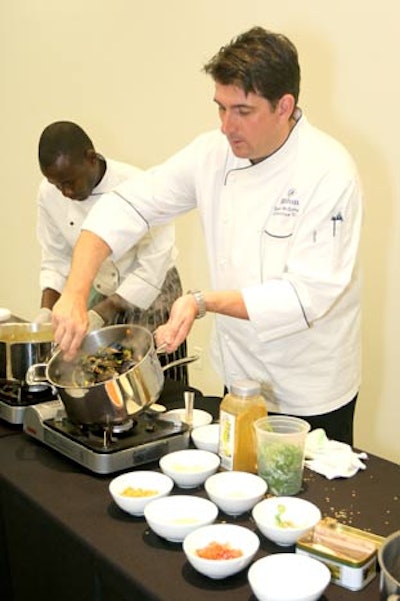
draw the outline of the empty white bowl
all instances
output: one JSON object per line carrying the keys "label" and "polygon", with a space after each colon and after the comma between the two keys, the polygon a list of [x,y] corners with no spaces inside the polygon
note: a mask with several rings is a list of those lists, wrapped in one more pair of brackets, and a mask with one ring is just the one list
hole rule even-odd
{"label": "empty white bowl", "polygon": [[281,546],[287,546],[294,545],[298,539],[315,526],[321,520],[321,513],[318,507],[309,501],[296,497],[271,497],[256,504],[252,511],[252,515],[260,531],[269,539]]}
{"label": "empty white bowl", "polygon": [[[213,418],[211,414],[204,410],[198,409],[193,409],[192,422],[192,428],[196,428],[205,425],[212,423]],[[178,424],[185,422],[186,412],[185,408],[176,408],[168,411],[160,416],[160,418],[166,420],[171,421]]]}
{"label": "empty white bowl", "polygon": [[205,489],[210,499],[221,509],[228,515],[239,515],[253,508],[255,504],[259,502],[267,491],[267,485],[265,481],[257,475],[246,472],[238,471],[228,471],[214,474],[205,481]]}
{"label": "empty white bowl", "polygon": [[116,504],[123,510],[133,515],[139,516],[143,515],[144,509],[147,503],[155,499],[168,495],[174,486],[173,480],[168,475],[153,471],[135,471],[123,474],[114,478],[109,485],[109,491]]}
{"label": "empty white bowl", "polygon": [[170,476],[179,487],[184,488],[194,488],[201,485],[211,475],[217,471],[220,463],[220,458],[215,454],[210,452],[197,449],[183,449],[185,450],[176,451],[163,456],[159,461],[160,468],[166,475]]}
{"label": "empty white bowl", "polygon": [[[213,579],[220,579],[228,577],[246,568],[252,560],[258,550],[260,542],[258,536],[252,531],[242,526],[230,524],[215,524],[194,530],[184,539],[183,550],[190,564],[199,572]],[[240,556],[223,559],[211,558],[223,555],[230,554],[231,551],[240,553]],[[199,556],[199,549],[202,554],[212,557],[206,558]]]}
{"label": "empty white bowl", "polygon": [[199,497],[187,495],[171,495],[166,497],[149,502],[144,509],[144,516],[150,528],[158,535],[172,542],[182,542],[189,533],[198,528],[213,523],[218,515],[218,509],[216,505],[207,499]]}
{"label": "empty white bowl", "polygon": [[330,581],[331,573],[327,566],[315,559],[307,556],[294,553],[279,553],[266,556],[253,563],[248,572],[248,580],[255,597],[260,601],[315,601],[320,598]]}
{"label": "empty white bowl", "polygon": [[194,444],[198,449],[205,450],[215,453],[218,453],[219,447],[219,441],[220,425],[217,423],[212,423],[205,425],[194,428],[191,433],[191,436]]}

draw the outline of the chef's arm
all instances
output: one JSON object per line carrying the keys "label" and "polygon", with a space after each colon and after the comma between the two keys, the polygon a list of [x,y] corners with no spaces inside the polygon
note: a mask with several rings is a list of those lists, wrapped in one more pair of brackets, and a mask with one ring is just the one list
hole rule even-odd
{"label": "chef's arm", "polygon": [[173,304],[168,322],[160,327],[156,330],[156,338],[157,346],[163,346],[168,353],[174,352],[187,337],[196,318],[203,315],[204,311],[216,313],[242,319],[249,319],[248,314],[241,291],[237,290],[228,290],[226,291],[212,291],[202,292],[200,302],[196,299],[196,295],[189,293],[178,298]]}
{"label": "chef's arm", "polygon": [[42,291],[41,302],[41,308],[46,308],[50,310],[52,310],[53,307],[60,297],[60,293],[57,291],[51,288],[46,288]]}
{"label": "chef's arm", "polygon": [[98,303],[93,306],[91,310],[96,312],[100,316],[106,326],[114,323],[115,318],[117,314],[125,312],[132,309],[132,305],[118,294],[114,293]]}
{"label": "chef's arm", "polygon": [[[89,314],[89,329],[93,329],[114,323],[117,314],[131,311],[136,307],[142,310],[148,309],[160,293],[168,271],[172,267],[175,253],[175,227],[171,224],[158,227],[154,227],[146,234],[140,240],[124,257],[131,260],[131,270],[121,282],[115,293],[93,306]],[[93,315],[93,311],[101,318],[100,320]]]}
{"label": "chef's arm", "polygon": [[127,256],[132,253],[132,267],[115,292],[133,306],[143,310],[148,309],[160,294],[168,272],[175,263],[174,259],[176,254],[175,243],[175,228],[173,224],[165,224],[167,225],[152,227],[129,252]]}
{"label": "chef's arm", "polygon": [[229,290],[227,291],[207,291],[202,293],[205,304],[205,310],[209,312],[221,314],[242,319],[249,319],[247,310],[241,290]]}
{"label": "chef's arm", "polygon": [[42,292],[40,308],[38,312],[32,322],[38,324],[50,323],[52,319],[52,309],[54,305],[60,297],[60,293],[52,288],[45,288]]}
{"label": "chef's arm", "polygon": [[74,249],[70,272],[62,294],[53,309],[52,319],[54,331],[54,339],[64,353],[64,358],[68,360],[74,357],[86,333],[88,324],[87,309],[87,302],[92,283],[103,261],[111,254],[111,250],[107,243],[91,231],[83,230],[80,235]]}

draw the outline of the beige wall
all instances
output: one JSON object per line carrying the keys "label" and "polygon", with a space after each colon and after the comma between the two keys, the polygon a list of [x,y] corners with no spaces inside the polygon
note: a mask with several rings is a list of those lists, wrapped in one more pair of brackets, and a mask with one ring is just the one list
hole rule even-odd
{"label": "beige wall", "polygon": [[[356,419],[356,445],[395,461],[400,461],[399,416],[400,389],[397,360],[400,334],[399,301],[399,124],[399,37],[400,5],[397,0],[370,2],[363,0],[311,0],[274,2],[266,0],[168,0],[95,0],[32,0],[1,1],[0,12],[1,137],[2,217],[0,224],[0,304],[31,320],[39,303],[38,279],[39,249],[35,237],[35,196],[40,177],[36,157],[37,140],[43,127],[55,119],[76,120],[90,132],[100,152],[145,167],[161,161],[200,132],[218,125],[210,81],[201,73],[201,66],[226,40],[255,24],[285,32],[297,44],[302,64],[302,85],[301,104],[309,119],[344,142],[356,158],[365,187],[366,205],[363,246],[364,272],[364,377]],[[179,263],[186,288],[208,285],[208,275],[196,213],[178,220]],[[211,317],[196,323],[190,338],[191,347],[200,347],[204,352],[201,364],[191,367],[192,382],[207,393],[220,395],[222,385],[208,363],[206,353]]]}

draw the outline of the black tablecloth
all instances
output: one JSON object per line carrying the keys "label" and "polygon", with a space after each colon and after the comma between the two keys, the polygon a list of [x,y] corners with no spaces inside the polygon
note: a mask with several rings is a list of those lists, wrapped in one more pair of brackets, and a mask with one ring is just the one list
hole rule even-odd
{"label": "black tablecloth", "polygon": [[9,436],[13,434],[20,434],[21,432],[21,425],[17,425],[9,424],[5,422],[0,419],[0,438]]}
{"label": "black tablecloth", "polygon": [[[23,432],[0,437],[0,597],[2,601],[24,601],[29,599],[77,601],[218,601],[254,601],[247,579],[246,571],[222,581],[213,581],[199,574],[187,563],[180,544],[169,543],[158,537],[147,528],[144,518],[136,518],[123,512],[114,504],[108,491],[108,485],[114,475],[105,476],[93,474],[24,434]],[[316,503],[323,514],[338,518],[342,522],[385,536],[400,528],[400,469],[398,465],[370,455],[366,469],[350,479],[328,480],[306,469],[302,496]],[[325,601],[375,601],[378,597],[378,579],[376,578],[364,589],[355,593],[331,583],[324,595]],[[195,406],[210,409],[216,415],[220,398],[203,398],[197,393]],[[228,520],[257,530],[248,513],[233,519],[220,512],[218,521]],[[260,534],[261,545],[257,557],[282,550]],[[183,405],[183,396],[172,391],[167,403],[170,407]],[[205,495],[203,487],[183,493]]]}

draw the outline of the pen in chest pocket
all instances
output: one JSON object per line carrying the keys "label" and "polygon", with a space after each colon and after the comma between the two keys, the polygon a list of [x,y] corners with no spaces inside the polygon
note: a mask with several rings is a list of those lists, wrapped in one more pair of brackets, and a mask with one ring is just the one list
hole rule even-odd
{"label": "pen in chest pocket", "polygon": [[[337,226],[337,222],[343,222],[343,218],[340,212],[335,215],[332,216],[330,220],[332,223],[332,236],[334,237],[336,236]],[[313,230],[312,235],[313,243],[317,243],[317,236],[318,232],[315,228],[315,230]]]}
{"label": "pen in chest pocket", "polygon": [[336,234],[337,222],[342,222],[343,220],[343,218],[340,212],[335,215],[333,215],[331,219],[332,223],[333,231],[333,236],[334,238]]}

